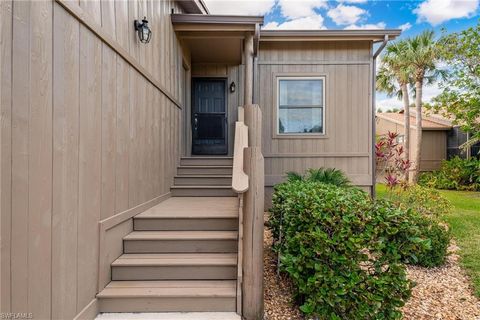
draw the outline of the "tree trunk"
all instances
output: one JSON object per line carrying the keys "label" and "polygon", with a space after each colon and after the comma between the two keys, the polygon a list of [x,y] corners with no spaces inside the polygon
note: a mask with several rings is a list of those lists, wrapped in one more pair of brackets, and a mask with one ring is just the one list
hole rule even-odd
{"label": "tree trunk", "polygon": [[414,165],[415,169],[412,176],[412,182],[415,183],[417,182],[420,169],[421,156],[422,136],[422,95],[423,85],[422,81],[416,81],[415,85],[416,89],[416,102],[415,100],[416,108],[416,148],[415,161]]}
{"label": "tree trunk", "polygon": [[[408,160],[410,155],[410,117],[409,102],[408,89],[407,84],[402,84],[401,86],[403,102],[404,106],[404,121],[405,125],[404,130],[404,143],[405,155],[405,159]],[[409,174],[409,170],[406,171],[404,179],[408,182]]]}

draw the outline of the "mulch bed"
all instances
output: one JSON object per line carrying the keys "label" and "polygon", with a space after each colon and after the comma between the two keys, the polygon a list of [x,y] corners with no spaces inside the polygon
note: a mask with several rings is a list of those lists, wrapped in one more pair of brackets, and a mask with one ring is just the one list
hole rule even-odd
{"label": "mulch bed", "polygon": [[[428,269],[417,267],[408,267],[408,277],[416,283],[411,298],[403,308],[404,319],[409,320],[480,320],[480,300],[474,296],[467,277],[458,262],[459,258],[457,254],[458,248],[453,243],[449,249],[451,253],[446,264],[439,268]],[[265,320],[305,320],[292,297],[292,286],[290,280],[283,275],[277,276],[276,262],[277,258],[271,249],[272,241],[271,231],[264,229],[264,274]]]}

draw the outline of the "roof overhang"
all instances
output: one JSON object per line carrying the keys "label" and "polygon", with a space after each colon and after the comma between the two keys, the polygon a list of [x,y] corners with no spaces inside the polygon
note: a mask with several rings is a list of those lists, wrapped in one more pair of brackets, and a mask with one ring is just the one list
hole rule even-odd
{"label": "roof overhang", "polygon": [[345,41],[366,40],[376,42],[382,42],[388,34],[388,40],[393,40],[401,34],[401,29],[375,29],[373,30],[262,30],[260,34],[260,41]]}
{"label": "roof overhang", "polygon": [[263,24],[264,20],[263,16],[243,16],[221,15],[184,14],[171,14],[171,20],[176,32],[183,32],[187,31],[196,32],[204,31],[208,32],[212,31],[219,32],[229,32],[233,31],[242,32],[250,31],[254,32],[256,25]]}
{"label": "roof overhang", "polygon": [[242,63],[243,43],[246,34],[254,34],[258,40],[260,24],[263,24],[263,17],[255,16],[208,15],[190,14],[172,14],[171,19],[174,29],[179,37],[188,48],[193,63],[221,63],[238,64]]}
{"label": "roof overhang", "polygon": [[209,14],[209,11],[203,0],[179,0],[178,3],[186,13],[195,14]]}

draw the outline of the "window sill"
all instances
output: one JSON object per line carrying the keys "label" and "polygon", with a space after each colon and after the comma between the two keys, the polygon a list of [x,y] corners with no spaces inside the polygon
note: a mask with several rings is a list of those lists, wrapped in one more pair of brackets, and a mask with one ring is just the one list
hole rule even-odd
{"label": "window sill", "polygon": [[275,139],[328,139],[329,137],[328,135],[324,134],[273,134],[272,138]]}

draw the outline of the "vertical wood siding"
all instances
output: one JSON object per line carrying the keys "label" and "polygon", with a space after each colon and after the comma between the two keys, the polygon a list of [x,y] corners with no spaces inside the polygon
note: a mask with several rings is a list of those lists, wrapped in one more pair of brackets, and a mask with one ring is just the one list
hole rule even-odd
{"label": "vertical wood siding", "polygon": [[[307,168],[334,167],[345,171],[356,185],[368,187],[372,185],[372,123],[371,86],[371,44],[367,41],[339,41],[335,42],[317,42],[289,43],[261,42],[258,70],[259,84],[256,86],[258,101],[263,113],[263,152],[265,160],[266,187],[280,182],[288,171],[304,172]],[[326,121],[325,126],[326,133],[324,137],[283,137],[275,135],[276,119],[276,76],[297,76],[322,75],[326,77],[325,95],[326,99],[325,112]]]}
{"label": "vertical wood siding", "polygon": [[[174,1],[131,0],[127,1],[73,0],[68,2],[97,24],[93,26],[112,37],[118,46],[125,50],[165,88],[165,94],[94,32],[53,0],[27,1],[0,1],[0,110],[1,114],[0,143],[0,183],[1,187],[0,246],[0,312],[32,312],[35,319],[72,319],[91,303],[99,289],[100,239],[99,222],[155,199],[169,192],[180,154],[181,110],[166,94],[179,101],[184,101],[184,89],[181,81],[182,51],[170,22],[170,10],[181,11]],[[119,253],[120,237],[131,229],[131,223],[123,222],[105,238],[105,246],[110,249],[106,260],[114,260]],[[152,41],[149,45],[140,44],[133,28],[133,20],[148,16],[153,33]]]}

